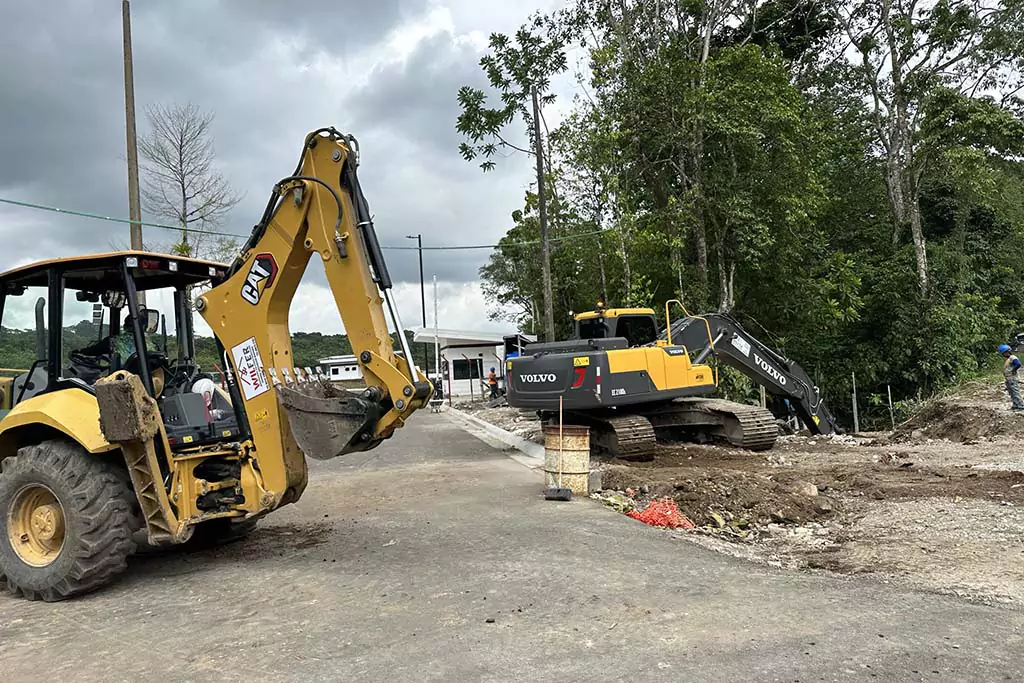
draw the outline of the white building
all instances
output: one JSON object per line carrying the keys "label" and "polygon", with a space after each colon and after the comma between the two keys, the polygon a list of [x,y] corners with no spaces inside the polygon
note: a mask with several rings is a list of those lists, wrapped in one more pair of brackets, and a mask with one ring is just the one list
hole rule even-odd
{"label": "white building", "polygon": [[358,361],[355,355],[340,355],[321,359],[317,362],[332,381],[341,381],[362,382],[362,376]]}
{"label": "white building", "polygon": [[[514,350],[523,344],[536,340],[535,336],[510,333],[439,329],[437,334],[440,350],[442,375],[442,389],[446,397],[480,397],[484,390],[483,383],[492,367],[503,387],[506,349]],[[435,344],[434,328],[414,328],[413,342]]]}

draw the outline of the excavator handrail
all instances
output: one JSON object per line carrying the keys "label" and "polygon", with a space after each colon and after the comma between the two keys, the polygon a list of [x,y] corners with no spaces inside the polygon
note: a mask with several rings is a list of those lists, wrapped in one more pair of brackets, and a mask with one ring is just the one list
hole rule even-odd
{"label": "excavator handrail", "polygon": [[[709,347],[712,354],[717,356],[715,353],[715,345],[709,322],[706,317],[700,316],[695,316],[690,314],[681,300],[676,299],[666,300],[665,306],[666,328],[666,341],[668,345],[672,345],[671,332],[672,325],[671,321],[669,304],[676,303],[682,309],[686,317],[703,321],[707,332]],[[718,368],[714,367],[712,370],[714,377],[714,382],[715,386],[719,386],[719,379]],[[682,347],[689,358],[689,352],[685,345]]]}

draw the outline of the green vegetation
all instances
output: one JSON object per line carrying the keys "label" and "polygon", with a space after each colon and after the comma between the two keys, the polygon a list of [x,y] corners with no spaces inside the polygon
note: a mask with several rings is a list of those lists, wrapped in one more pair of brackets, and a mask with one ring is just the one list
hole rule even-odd
{"label": "green vegetation", "polygon": [[848,412],[854,371],[865,422],[888,419],[887,387],[900,407],[976,375],[998,360],[994,351],[1024,317],[1020,287],[1024,221],[1024,102],[1021,98],[1024,19],[1019,1],[985,5],[957,0],[928,3],[683,0],[580,1],[568,10],[530,19],[519,33],[491,37],[491,54],[480,62],[491,89],[461,89],[458,128],[472,145],[517,146],[515,123],[532,115],[523,107],[502,119],[502,92],[528,90],[532,78],[551,104],[549,79],[568,68],[564,53],[582,53],[590,71],[580,78],[572,112],[543,141],[552,291],[544,292],[543,251],[534,243],[540,236],[537,195],[529,191],[522,207],[509,207],[513,224],[481,272],[493,317],[511,320],[528,332],[543,332],[544,299],[553,300],[556,337],[569,333],[571,311],[588,310],[602,296],[612,305],[650,305],[661,311],[666,300],[680,297],[691,311],[730,310],[755,336],[805,365],[837,413]]}
{"label": "green vegetation", "polygon": [[[351,354],[351,347],[346,335],[325,335],[318,333],[297,332],[292,335],[293,355],[301,367],[315,367],[319,359],[331,356]],[[0,327],[0,368],[28,369],[36,359],[34,331],[28,330],[15,330]],[[84,320],[63,330],[63,346],[65,359],[71,350],[83,348],[98,340],[98,330],[92,322]],[[197,361],[204,370],[214,371],[216,367],[223,367],[223,360],[219,359],[215,341],[212,337],[196,336]],[[433,373],[434,350],[431,344],[413,344],[411,331],[407,331],[406,335],[417,363],[422,367],[426,356]],[[177,349],[173,335],[168,341],[168,350],[171,357],[176,357]],[[152,341],[157,349],[163,349],[162,338],[158,335]]]}

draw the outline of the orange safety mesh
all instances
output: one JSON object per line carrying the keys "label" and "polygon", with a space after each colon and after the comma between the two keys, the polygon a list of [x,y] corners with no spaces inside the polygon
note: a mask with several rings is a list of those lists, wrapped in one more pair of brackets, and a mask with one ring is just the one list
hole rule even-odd
{"label": "orange safety mesh", "polygon": [[651,501],[647,508],[642,511],[632,510],[626,513],[629,516],[651,526],[666,528],[694,529],[695,525],[681,513],[673,499],[666,497]]}

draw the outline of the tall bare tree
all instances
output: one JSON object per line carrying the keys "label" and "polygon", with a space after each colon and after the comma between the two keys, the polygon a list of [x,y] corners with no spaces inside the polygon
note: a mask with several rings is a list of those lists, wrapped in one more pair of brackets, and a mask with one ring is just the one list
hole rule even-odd
{"label": "tall bare tree", "polygon": [[242,198],[215,167],[215,151],[210,129],[214,116],[190,103],[146,107],[149,130],[138,142],[143,162],[144,175],[142,196],[145,207],[151,214],[172,221],[181,227],[180,241],[174,244],[170,251],[183,256],[220,258],[237,250],[237,242],[222,238],[212,239],[205,233],[222,225],[228,213]]}

